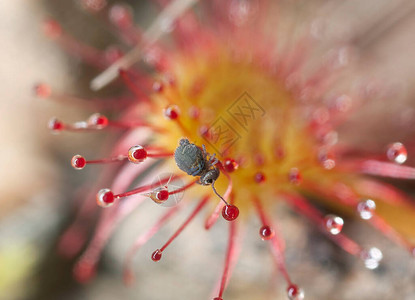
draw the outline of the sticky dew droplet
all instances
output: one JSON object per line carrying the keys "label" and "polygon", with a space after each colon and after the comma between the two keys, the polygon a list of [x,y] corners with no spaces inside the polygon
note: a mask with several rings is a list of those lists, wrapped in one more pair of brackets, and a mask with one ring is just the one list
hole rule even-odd
{"label": "sticky dew droplet", "polygon": [[366,199],[368,200],[361,201],[357,206],[357,211],[361,218],[365,220],[368,220],[372,218],[375,210],[376,209],[376,205],[374,201],[370,199]]}
{"label": "sticky dew droplet", "polygon": [[228,204],[229,205],[225,205],[222,210],[222,215],[225,220],[230,221],[234,221],[239,215],[239,210],[236,206]]}
{"label": "sticky dew droplet", "polygon": [[398,142],[396,143],[390,144],[387,149],[387,154],[386,152],[387,157],[389,160],[398,164],[403,164],[407,159],[407,149],[402,143]]}
{"label": "sticky dew droplet", "polygon": [[130,148],[128,152],[128,158],[130,162],[135,163],[140,163],[144,161],[147,157],[147,151],[142,146],[138,145]]}
{"label": "sticky dew droplet", "polygon": [[152,253],[151,258],[154,262],[157,262],[161,260],[162,256],[162,251],[159,250],[161,249],[158,249],[156,250]]}
{"label": "sticky dew droplet", "polygon": [[287,289],[287,295],[290,300],[303,300],[304,298],[304,291],[296,285],[294,284],[290,284]]}
{"label": "sticky dew droplet", "polygon": [[376,269],[379,265],[383,257],[381,250],[375,247],[370,248],[362,250],[360,256],[364,263],[366,268],[372,270]]}
{"label": "sticky dew droplet", "polygon": [[269,240],[273,238],[275,234],[274,230],[269,226],[267,225],[265,225],[260,228],[259,232],[261,239],[265,241],[265,240]]}
{"label": "sticky dew droplet", "polygon": [[74,155],[71,160],[71,164],[74,169],[79,170],[83,169],[86,165],[86,160],[83,156],[79,155]]}
{"label": "sticky dew droplet", "polygon": [[324,217],[324,224],[327,231],[333,235],[335,235],[339,234],[342,230],[344,224],[344,220],[340,217],[335,215],[330,214]]}
{"label": "sticky dew droplet", "polygon": [[97,193],[96,198],[97,204],[101,207],[105,208],[109,207],[113,205],[115,201],[115,198],[113,192],[109,189],[102,189]]}

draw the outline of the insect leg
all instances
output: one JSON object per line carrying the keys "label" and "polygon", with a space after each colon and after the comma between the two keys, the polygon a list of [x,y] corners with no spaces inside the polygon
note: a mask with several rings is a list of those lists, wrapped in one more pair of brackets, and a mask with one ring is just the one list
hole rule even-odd
{"label": "insect leg", "polygon": [[202,168],[202,167],[200,164],[190,169],[190,175],[195,176],[196,176],[201,172]]}
{"label": "insect leg", "polygon": [[210,156],[209,160],[209,164],[213,166],[217,164],[218,163],[218,159],[214,156],[216,156],[215,152],[212,156]]}
{"label": "insect leg", "polygon": [[198,173],[199,168],[198,166],[194,166],[196,167],[191,167],[193,168],[189,169],[188,174],[194,176]]}
{"label": "insect leg", "polygon": [[207,158],[207,154],[208,154],[206,150],[206,148],[204,144],[202,144],[203,156],[205,160]]}

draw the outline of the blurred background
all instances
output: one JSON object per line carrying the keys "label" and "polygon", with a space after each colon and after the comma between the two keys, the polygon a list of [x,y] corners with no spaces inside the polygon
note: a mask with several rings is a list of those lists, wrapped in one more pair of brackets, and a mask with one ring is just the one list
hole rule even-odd
{"label": "blurred background", "polygon": [[[62,258],[56,252],[57,240],[74,216],[73,198],[75,189],[86,182],[92,182],[98,169],[76,172],[70,165],[71,156],[78,153],[91,156],[105,144],[105,135],[62,134],[53,136],[47,128],[47,121],[54,116],[73,121],[84,119],[90,113],[81,109],[34,97],[33,88],[36,83],[47,82],[54,91],[87,97],[98,97],[88,89],[89,81],[97,74],[97,70],[86,66],[76,58],[70,56],[42,34],[41,22],[50,15],[59,21],[67,31],[78,39],[102,49],[116,39],[97,18],[84,10],[77,1],[53,0],[14,0],[0,2],[0,29],[2,61],[0,68],[0,122],[2,166],[0,170],[0,300],[29,299],[146,299],[207,299],[221,271],[227,235],[225,226],[216,226],[209,233],[202,230],[203,215],[197,218],[169,250],[169,258],[155,265],[149,258],[152,251],[165,241],[186,215],[181,214],[165,229],[137,254],[135,261],[136,283],[130,287],[125,287],[122,280],[122,262],[128,248],[136,235],[154,221],[152,214],[159,214],[156,207],[146,205],[144,214],[139,212],[130,217],[121,225],[105,250],[97,277],[86,285],[79,285],[72,277],[73,260]],[[381,103],[371,103],[364,111],[357,114],[351,128],[359,128],[360,136],[351,136],[358,144],[369,134],[377,137],[382,146],[391,135],[395,137],[413,136],[415,125],[414,83],[415,79],[415,34],[415,19],[412,1],[385,1],[379,0],[357,1],[308,1],[307,5],[289,0],[280,2],[290,16],[300,16],[312,24],[310,29],[316,38],[327,44],[343,39],[352,40],[367,66],[361,66],[361,70],[387,81],[394,91],[392,98]],[[374,271],[365,270],[362,262],[344,253],[282,204],[276,213],[284,236],[287,240],[287,262],[291,275],[306,290],[306,299],[415,299],[415,264],[410,255],[361,222],[348,219],[347,233],[366,245],[374,245],[384,251],[384,260],[380,268]],[[274,281],[271,261],[266,248],[258,239],[249,238],[257,235],[258,222],[254,219],[248,227],[240,258],[226,294],[226,299],[286,299],[284,283],[278,275]],[[126,1],[133,6],[137,22],[145,28],[156,14],[156,9],[146,1]],[[107,90],[97,95],[106,97],[117,91]],[[412,182],[400,185],[411,193]]]}

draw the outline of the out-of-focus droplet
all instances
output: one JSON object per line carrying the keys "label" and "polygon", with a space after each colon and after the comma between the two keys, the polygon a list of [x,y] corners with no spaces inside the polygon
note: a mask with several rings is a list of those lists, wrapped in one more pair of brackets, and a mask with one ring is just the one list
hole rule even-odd
{"label": "out-of-focus droplet", "polygon": [[43,22],[43,28],[44,34],[50,38],[54,39],[59,38],[62,34],[62,30],[61,26],[56,20],[52,19],[48,19]]}
{"label": "out-of-focus droplet", "polygon": [[371,219],[373,216],[374,212],[376,208],[376,205],[374,201],[370,199],[368,199],[361,202],[357,205],[357,211],[362,219],[367,220]]}
{"label": "out-of-focus droplet", "polygon": [[321,164],[325,169],[329,170],[333,169],[336,165],[335,159],[334,158],[334,154],[326,147],[322,147],[318,152],[318,159]]}
{"label": "out-of-focus droplet", "polygon": [[133,24],[133,12],[130,6],[123,4],[115,4],[110,8],[108,18],[109,16],[109,19],[115,26],[119,28],[124,29],[130,28]]}
{"label": "out-of-focus droplet", "polygon": [[407,159],[407,152],[406,148],[402,143],[398,142],[395,142],[397,143],[390,144],[387,149],[387,157],[389,160],[399,164],[403,164]]}
{"label": "out-of-focus droplet", "polygon": [[294,284],[292,284],[288,286],[287,291],[287,295],[290,300],[303,300],[305,296],[304,295],[304,291],[296,285]]}
{"label": "out-of-focus droplet", "polygon": [[163,92],[164,88],[164,87],[163,83],[159,81],[155,81],[152,86],[152,90],[157,93],[159,93]]}
{"label": "out-of-focus droplet", "polygon": [[289,179],[290,183],[297,185],[301,184],[302,180],[302,175],[298,168],[291,168],[289,172]]}
{"label": "out-of-focus droplet", "polygon": [[360,255],[362,260],[363,260],[366,267],[367,268],[371,270],[376,269],[379,265],[380,261],[382,260],[383,256],[382,252],[377,248],[375,247],[371,247],[373,248],[363,250]]}
{"label": "out-of-focus droplet", "polygon": [[266,179],[266,178],[265,174],[261,172],[258,172],[254,175],[254,179],[256,183],[261,184],[259,183],[264,183]]}
{"label": "out-of-focus droplet", "polygon": [[199,119],[200,115],[200,109],[196,106],[191,106],[188,111],[188,114],[191,119],[195,120]]}
{"label": "out-of-focus droplet", "polygon": [[38,83],[40,84],[35,85],[34,90],[36,96],[40,98],[48,98],[51,94],[51,89],[49,85],[42,83]]}
{"label": "out-of-focus droplet", "polygon": [[94,264],[94,262],[87,260],[80,260],[75,266],[73,271],[74,273],[74,277],[79,283],[83,283],[84,284],[88,282],[95,276],[96,270],[96,264]]}
{"label": "out-of-focus droplet", "polygon": [[315,109],[312,113],[312,122],[320,125],[324,124],[328,122],[330,118],[330,114],[327,108],[326,107],[322,107]]}
{"label": "out-of-focus droplet", "polygon": [[259,9],[257,0],[234,0],[230,3],[229,12],[229,19],[237,26],[242,26],[247,24],[254,19],[257,15]]}
{"label": "out-of-focus droplet", "polygon": [[329,146],[334,146],[338,141],[338,135],[337,131],[332,130],[328,132],[327,132],[321,137],[322,139],[321,141],[324,145]]}
{"label": "out-of-focus droplet", "polygon": [[54,132],[52,133],[58,133],[64,129],[64,126],[62,122],[56,118],[52,118],[48,123],[48,128]]}
{"label": "out-of-focus droplet", "polygon": [[164,114],[166,118],[172,120],[176,120],[180,115],[180,110],[178,106],[174,105],[170,105],[164,109]]}
{"label": "out-of-focus droplet", "polygon": [[261,227],[259,231],[261,239],[265,241],[265,240],[269,240],[273,238],[275,234],[274,230],[269,226],[267,225],[265,225]]}
{"label": "out-of-focus droplet", "polygon": [[345,112],[349,111],[352,105],[352,99],[350,96],[346,95],[341,95],[337,97],[336,97],[333,102],[332,105],[332,109],[337,112]]}
{"label": "out-of-focus droplet", "polygon": [[328,57],[328,62],[333,69],[336,69],[344,67],[349,64],[355,54],[352,48],[350,47],[340,47],[342,48],[333,49],[329,52]]}
{"label": "out-of-focus droplet", "polygon": [[107,117],[104,116],[98,113],[95,113],[88,118],[87,125],[89,126],[93,126],[98,129],[100,129],[104,128],[108,125],[109,121],[108,121]]}
{"label": "out-of-focus droplet", "polygon": [[109,65],[114,63],[122,57],[123,57],[124,53],[123,52],[118,46],[112,45],[107,48],[106,48],[104,53],[105,59]]}
{"label": "out-of-focus droplet", "polygon": [[328,232],[334,235],[336,235],[340,233],[342,229],[344,224],[344,220],[340,217],[335,215],[330,214],[326,216],[324,220],[324,224]]}
{"label": "out-of-focus droplet", "polygon": [[100,11],[107,5],[107,1],[105,0],[82,0],[81,3],[82,7],[86,10],[92,13],[95,13]]}

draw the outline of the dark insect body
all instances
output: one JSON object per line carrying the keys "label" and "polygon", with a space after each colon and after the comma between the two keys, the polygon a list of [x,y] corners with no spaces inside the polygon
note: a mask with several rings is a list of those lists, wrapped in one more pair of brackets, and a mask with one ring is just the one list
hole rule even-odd
{"label": "dark insect body", "polygon": [[199,183],[202,185],[212,185],[216,181],[220,174],[219,168],[215,167],[219,160],[215,157],[215,154],[212,155],[208,154],[204,145],[202,145],[202,149],[194,144],[189,142],[189,140],[185,138],[180,140],[179,145],[176,150],[174,154],[176,164],[181,170],[192,176],[200,176]]}
{"label": "dark insect body", "polygon": [[223,217],[228,221],[233,221],[239,216],[239,210],[236,206],[227,203],[227,201],[220,195],[219,195],[214,186],[215,182],[220,174],[219,168],[215,166],[218,162],[218,160],[215,156],[215,154],[211,155],[207,151],[204,144],[201,148],[192,143],[191,144],[187,138],[183,138],[179,141],[179,145],[176,149],[174,155],[177,166],[183,171],[192,176],[200,176],[198,183],[206,186],[210,184],[215,194],[225,203],[225,205],[222,210]]}

